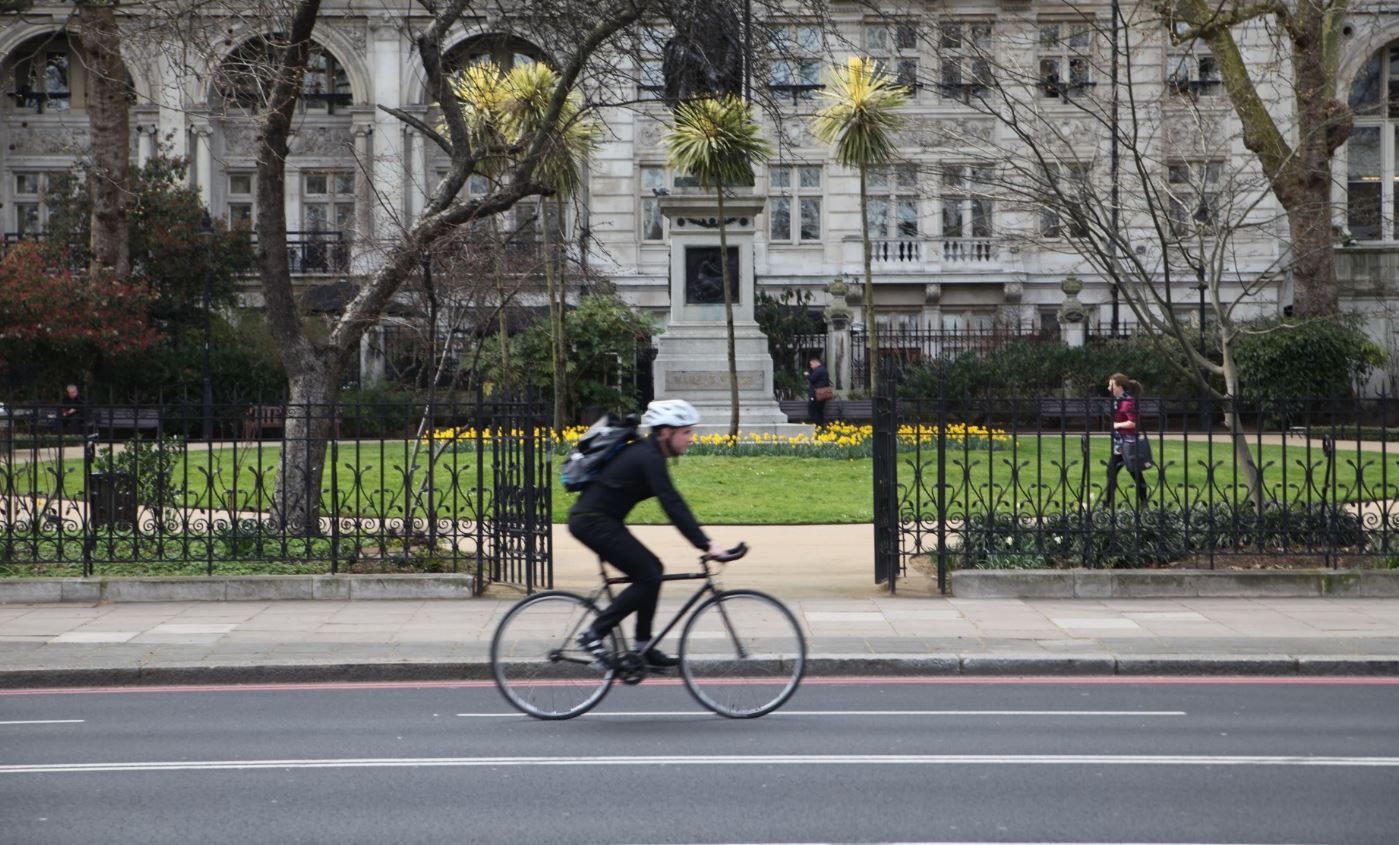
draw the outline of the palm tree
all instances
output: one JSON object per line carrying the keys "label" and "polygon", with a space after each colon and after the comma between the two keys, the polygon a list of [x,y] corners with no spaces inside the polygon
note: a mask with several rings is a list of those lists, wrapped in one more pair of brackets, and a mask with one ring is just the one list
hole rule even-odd
{"label": "palm tree", "polygon": [[835,144],[835,158],[841,165],[858,169],[863,253],[863,308],[867,342],[867,385],[872,392],[878,385],[878,340],[874,322],[874,298],[867,185],[868,169],[891,162],[898,152],[891,134],[903,124],[897,110],[909,101],[909,92],[870,58],[849,57],[847,65],[835,69],[822,95],[833,100],[812,117],[811,127],[814,135],[824,142]]}
{"label": "palm tree", "polygon": [[[474,171],[493,181],[509,166],[506,103],[507,93],[504,71],[492,61],[484,61],[467,66],[453,78],[453,89],[465,119],[473,152],[479,157]],[[500,378],[505,385],[513,382],[506,308],[507,298],[504,288],[504,270],[500,262],[500,250],[495,248],[493,274],[498,304],[497,308]],[[492,238],[499,239],[498,218],[494,215],[488,220]]]}
{"label": "palm tree", "polygon": [[[585,181],[583,166],[600,145],[602,130],[599,122],[585,117],[577,92],[571,92],[556,123],[560,130],[547,136],[548,147],[544,152],[535,171],[537,180],[553,189],[558,222],[562,228],[566,200],[577,194]],[[543,123],[558,84],[558,74],[546,65],[538,62],[514,66],[504,83],[508,93],[504,108],[506,118],[505,133],[510,140],[533,137]],[[557,267],[550,253],[553,242],[549,228],[550,216],[546,213],[541,215],[541,229],[545,252],[544,267],[552,342],[555,430],[562,431],[566,423],[567,369],[565,322],[567,287],[560,230]]]}
{"label": "palm tree", "polygon": [[732,293],[730,288],[724,201],[725,185],[751,185],[753,181],[752,164],[768,160],[772,148],[759,134],[759,128],[748,105],[733,94],[719,97],[704,97],[679,104],[674,111],[674,125],[668,129],[665,139],[669,162],[672,167],[691,176],[703,189],[716,191],[720,241],[720,265],[727,329],[727,350],[731,396],[730,437],[738,436],[740,411],[737,373]]}

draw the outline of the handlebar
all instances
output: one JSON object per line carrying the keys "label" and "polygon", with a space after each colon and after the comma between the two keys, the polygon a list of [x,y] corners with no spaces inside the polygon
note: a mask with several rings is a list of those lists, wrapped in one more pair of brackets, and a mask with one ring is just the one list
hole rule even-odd
{"label": "handlebar", "polygon": [[740,542],[737,546],[733,547],[718,555],[706,553],[700,556],[700,560],[706,562],[718,562],[725,563],[735,561],[745,556],[750,549],[745,542]]}

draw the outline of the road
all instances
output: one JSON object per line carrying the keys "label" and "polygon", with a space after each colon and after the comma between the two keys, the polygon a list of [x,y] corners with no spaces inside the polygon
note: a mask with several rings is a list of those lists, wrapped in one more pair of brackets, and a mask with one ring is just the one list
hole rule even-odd
{"label": "road", "polygon": [[1080,681],[995,679],[810,679],[782,711],[755,721],[731,721],[699,712],[682,687],[665,681],[615,689],[596,712],[570,722],[539,722],[511,713],[493,687],[471,684],[9,691],[0,693],[0,840],[9,845],[36,843],[720,843],[896,842],[1389,843],[1399,842],[1399,680],[1102,679]]}

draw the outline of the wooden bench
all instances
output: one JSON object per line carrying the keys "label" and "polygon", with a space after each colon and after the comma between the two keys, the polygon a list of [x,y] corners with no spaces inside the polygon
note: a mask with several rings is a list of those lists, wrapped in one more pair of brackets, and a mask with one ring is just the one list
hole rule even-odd
{"label": "wooden bench", "polygon": [[[248,408],[244,416],[243,439],[248,440],[261,439],[265,430],[270,429],[281,431],[285,429],[286,406],[282,405],[253,405]],[[342,416],[338,408],[334,422],[336,440],[341,438]]]}
{"label": "wooden bench", "polygon": [[[873,419],[873,399],[848,399],[836,397],[825,404],[825,417],[827,421],[839,420],[849,422],[866,422]],[[801,423],[808,422],[808,402],[805,398],[804,399],[779,400],[779,406],[790,422]]]}
{"label": "wooden bench", "polygon": [[[1059,420],[1080,422],[1102,428],[1108,428],[1113,414],[1113,399],[1106,397],[1039,397],[1036,401],[1040,420]],[[1161,399],[1145,398],[1138,400],[1138,415],[1143,419],[1159,419],[1163,412]]]}
{"label": "wooden bench", "polygon": [[160,410],[156,408],[122,407],[98,407],[91,410],[89,417],[92,425],[100,432],[107,432],[109,436],[113,432],[120,430],[137,432],[152,431],[159,433],[163,426],[163,420]]}

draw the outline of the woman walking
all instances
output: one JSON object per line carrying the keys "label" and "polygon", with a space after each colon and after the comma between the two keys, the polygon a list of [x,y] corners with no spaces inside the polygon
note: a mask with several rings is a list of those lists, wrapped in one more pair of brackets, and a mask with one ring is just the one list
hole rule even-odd
{"label": "woman walking", "polygon": [[1140,434],[1140,418],[1138,400],[1142,388],[1140,384],[1121,373],[1115,373],[1109,378],[1108,386],[1113,398],[1114,417],[1112,438],[1113,452],[1107,464],[1107,484],[1105,494],[1106,507],[1113,508],[1119,471],[1125,465],[1136,483],[1136,505],[1139,509],[1147,503],[1148,494],[1142,466],[1133,458],[1129,460],[1125,455],[1134,454]]}

